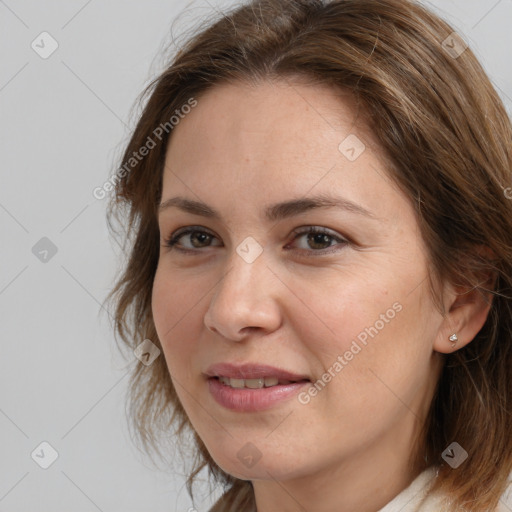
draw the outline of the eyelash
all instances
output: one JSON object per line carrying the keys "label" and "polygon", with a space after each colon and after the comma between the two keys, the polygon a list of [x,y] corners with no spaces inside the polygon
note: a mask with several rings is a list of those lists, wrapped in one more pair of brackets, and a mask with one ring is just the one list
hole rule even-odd
{"label": "eyelash", "polygon": [[[179,239],[186,235],[193,233],[204,233],[210,236],[214,237],[213,234],[199,227],[191,226],[180,231],[180,230],[164,241],[165,248],[166,247],[180,251],[181,253],[196,254],[201,250],[201,248],[193,249],[184,249],[176,245]],[[293,231],[294,236],[293,241],[303,235],[310,234],[323,234],[338,242],[342,247],[350,243],[347,239],[338,236],[324,228],[310,226],[306,229],[300,230],[298,229]],[[301,252],[305,251],[317,255],[327,255],[336,252],[341,249],[334,246],[334,249],[330,248],[320,250],[292,249],[295,251]]]}

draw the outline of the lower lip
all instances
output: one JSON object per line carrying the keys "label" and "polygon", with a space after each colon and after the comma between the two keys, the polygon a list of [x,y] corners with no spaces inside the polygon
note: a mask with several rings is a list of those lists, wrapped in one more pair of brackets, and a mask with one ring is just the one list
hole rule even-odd
{"label": "lower lip", "polygon": [[255,412],[268,409],[281,402],[297,394],[301,388],[310,382],[305,381],[283,385],[278,385],[265,388],[254,389],[242,388],[233,388],[220,382],[217,378],[208,378],[209,390],[215,400],[222,406],[228,409],[241,412]]}

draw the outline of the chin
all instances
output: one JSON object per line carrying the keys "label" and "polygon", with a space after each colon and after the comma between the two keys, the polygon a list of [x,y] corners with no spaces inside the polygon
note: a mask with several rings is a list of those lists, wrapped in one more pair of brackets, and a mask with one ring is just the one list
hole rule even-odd
{"label": "chin", "polygon": [[245,443],[237,442],[230,438],[225,444],[215,443],[214,448],[210,449],[210,445],[206,445],[210,454],[218,466],[226,473],[236,478],[244,480],[278,480],[282,481],[303,476],[305,469],[305,463],[292,454],[278,454],[276,448],[262,442],[253,443],[249,442]]}

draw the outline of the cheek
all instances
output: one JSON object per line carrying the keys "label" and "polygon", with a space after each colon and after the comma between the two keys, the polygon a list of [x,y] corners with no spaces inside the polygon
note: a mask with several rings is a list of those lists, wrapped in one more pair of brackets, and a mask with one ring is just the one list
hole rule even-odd
{"label": "cheek", "polygon": [[[331,392],[325,393],[324,399],[333,401],[332,406],[339,408],[339,403],[353,403],[355,410],[363,411],[360,406],[361,401],[370,403],[379,408],[380,399],[392,394],[401,390],[407,395],[415,389],[428,370],[431,353],[431,340],[435,330],[433,319],[420,299],[421,287],[414,293],[410,293],[411,287],[404,279],[393,279],[381,272],[376,274],[367,273],[364,281],[368,285],[362,286],[361,276],[339,280],[342,286],[330,286],[328,292],[322,294],[299,289],[296,293],[308,298],[307,303],[312,305],[316,315],[302,306],[304,315],[293,314],[300,323],[297,329],[309,352],[307,357],[311,361],[315,379],[327,380]],[[390,271],[389,275],[399,275]]]}
{"label": "cheek", "polygon": [[170,334],[170,330],[174,330],[179,324],[184,319],[193,312],[194,308],[198,308],[201,296],[205,293],[200,293],[205,285],[200,286],[196,292],[194,288],[195,280],[189,278],[183,273],[170,271],[165,268],[165,262],[157,267],[152,290],[152,307],[153,315],[157,329]]}
{"label": "cheek", "polygon": [[338,276],[337,281],[330,279],[326,287],[318,286],[313,287],[305,281],[303,287],[295,287],[294,292],[297,297],[302,297],[303,301],[290,301],[287,314],[290,319],[298,323],[296,329],[304,343],[308,345],[311,352],[316,354],[323,363],[333,362],[337,356],[351,350],[356,341],[362,348],[372,339],[389,329],[390,325],[396,322],[402,308],[397,302],[398,293],[388,287],[388,283],[378,281],[378,276],[363,285],[361,277],[356,275],[346,275],[342,277]]}
{"label": "cheek", "polygon": [[153,283],[151,303],[153,319],[160,340],[163,346],[166,338],[166,333],[170,330],[175,322],[176,310],[175,306],[176,302],[175,291],[165,279],[161,271],[158,268]]}
{"label": "cheek", "polygon": [[332,357],[325,362],[326,368],[333,369],[336,376],[332,380],[331,392],[324,395],[331,409],[337,411],[342,419],[350,417],[349,423],[370,438],[374,433],[375,424],[389,425],[397,418],[410,413],[419,415],[424,405],[422,400],[423,390],[432,377],[432,351],[429,330],[430,328],[421,317],[417,301],[410,300],[393,303],[390,308],[388,302],[381,302],[379,307],[372,306],[372,314],[356,327],[355,320],[352,328],[352,335],[346,338],[337,354],[342,355],[335,366],[336,359]]}
{"label": "cheek", "polygon": [[203,294],[195,294],[188,280],[180,280],[175,277],[169,278],[161,270],[157,268],[152,291],[152,312],[155,326],[171,375],[179,375],[184,367],[182,362],[191,360],[190,355],[195,350],[194,341],[199,339],[199,334],[193,331],[198,326],[197,319],[198,311],[204,305],[199,301]]}

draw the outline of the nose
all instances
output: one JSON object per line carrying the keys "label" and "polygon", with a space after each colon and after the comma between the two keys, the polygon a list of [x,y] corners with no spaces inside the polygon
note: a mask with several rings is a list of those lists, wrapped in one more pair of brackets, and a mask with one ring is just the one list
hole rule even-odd
{"label": "nose", "polygon": [[263,252],[254,262],[248,263],[236,253],[230,260],[231,265],[225,275],[217,285],[204,318],[204,323],[209,330],[227,339],[234,341],[241,341],[256,330],[260,330],[266,333],[275,331],[281,324],[281,314],[277,295],[284,286],[268,267]]}

